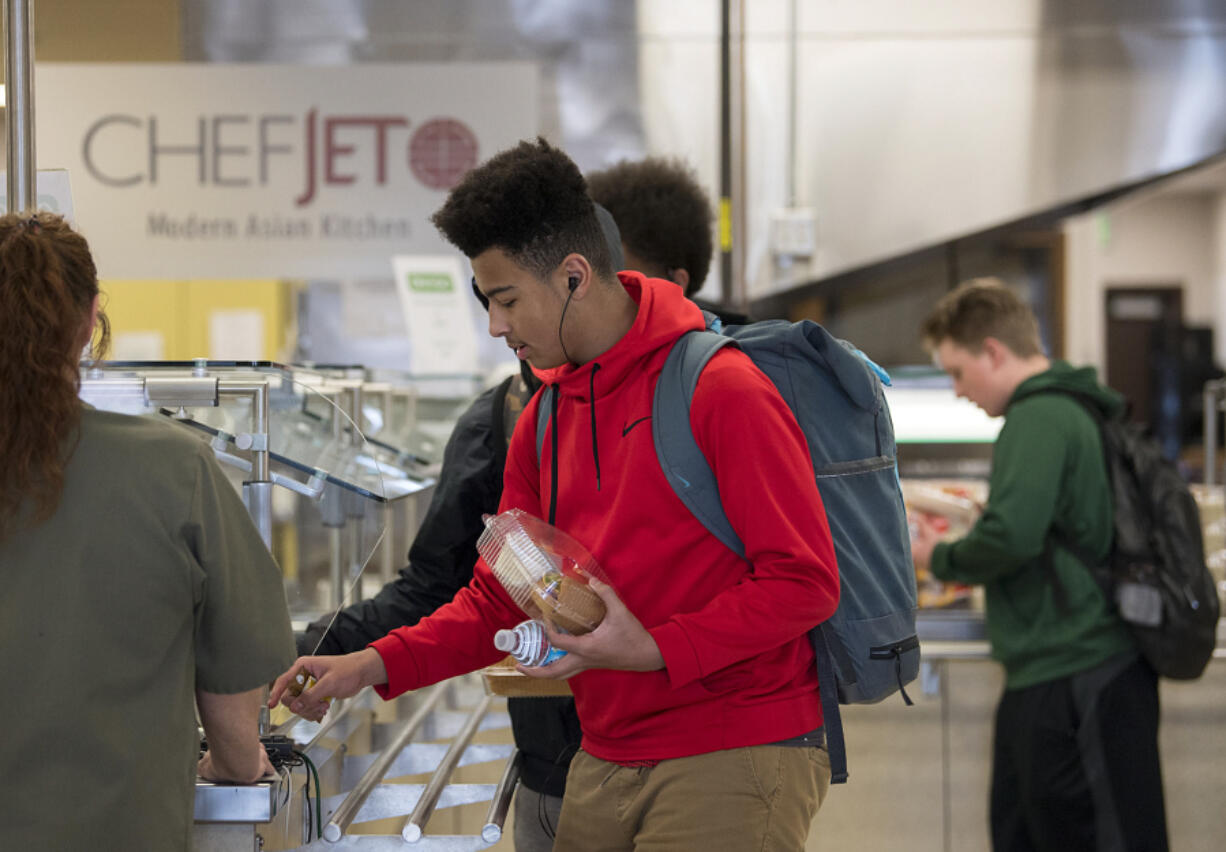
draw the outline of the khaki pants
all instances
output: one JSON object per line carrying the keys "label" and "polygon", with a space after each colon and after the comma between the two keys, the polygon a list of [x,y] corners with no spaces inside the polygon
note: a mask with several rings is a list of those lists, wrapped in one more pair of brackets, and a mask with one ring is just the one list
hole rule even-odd
{"label": "khaki pants", "polygon": [[686,849],[707,852],[802,852],[810,826],[828,790],[830,777],[829,758],[824,748],[767,745],[721,751],[664,761],[653,767],[624,767],[598,759],[580,750],[570,768],[555,845],[556,852],[681,852]]}

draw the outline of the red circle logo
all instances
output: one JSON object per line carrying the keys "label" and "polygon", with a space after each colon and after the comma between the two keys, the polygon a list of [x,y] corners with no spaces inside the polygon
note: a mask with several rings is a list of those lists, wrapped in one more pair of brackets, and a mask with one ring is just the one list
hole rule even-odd
{"label": "red circle logo", "polygon": [[409,165],[412,172],[420,182],[431,189],[448,190],[455,186],[466,173],[478,164],[478,142],[472,131],[460,121],[448,118],[436,118],[428,121],[419,126],[410,138],[408,151]]}

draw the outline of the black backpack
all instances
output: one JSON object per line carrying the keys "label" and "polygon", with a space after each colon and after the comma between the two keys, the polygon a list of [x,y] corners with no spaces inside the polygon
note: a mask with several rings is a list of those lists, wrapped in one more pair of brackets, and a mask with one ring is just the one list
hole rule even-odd
{"label": "black backpack", "polygon": [[1113,542],[1105,565],[1055,530],[1052,535],[1058,544],[1073,553],[1088,567],[1132,633],[1138,649],[1159,675],[1175,679],[1198,679],[1213,654],[1220,605],[1214,580],[1206,567],[1199,514],[1195,499],[1174,465],[1163,456],[1156,442],[1145,435],[1141,427],[1118,416],[1108,419],[1089,398],[1071,391],[1052,391],[1077,400],[1098,423],[1114,505]]}

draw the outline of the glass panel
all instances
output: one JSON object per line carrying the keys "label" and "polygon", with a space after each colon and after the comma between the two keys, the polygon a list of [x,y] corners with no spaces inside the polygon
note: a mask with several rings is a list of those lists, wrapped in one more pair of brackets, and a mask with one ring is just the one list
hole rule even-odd
{"label": "glass panel", "polygon": [[[370,439],[354,422],[358,419],[384,434],[390,402],[407,394],[393,392],[393,385],[365,383],[361,368],[327,372],[269,362],[189,362],[102,362],[82,372],[81,399],[97,408],[170,421],[210,444],[217,458],[246,500],[258,527],[264,517],[271,550],[282,568],[292,615],[309,620],[373,593],[400,568],[434,480],[431,461],[383,440]],[[261,444],[255,400],[261,390],[267,396],[266,442],[271,495],[263,499],[249,483],[257,477]]]}

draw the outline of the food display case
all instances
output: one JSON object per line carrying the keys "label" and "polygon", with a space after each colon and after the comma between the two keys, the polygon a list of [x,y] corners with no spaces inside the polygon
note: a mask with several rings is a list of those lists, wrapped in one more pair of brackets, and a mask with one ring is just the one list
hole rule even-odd
{"label": "food display case", "polygon": [[[956,398],[949,378],[936,369],[918,367],[891,369],[892,385],[885,390],[895,430],[900,478],[909,517],[923,512],[951,540],[964,534],[976,520],[986,500],[992,446],[1002,422],[1000,418],[990,418],[970,402]],[[921,639],[926,629],[938,635],[978,639],[982,637],[982,595],[975,588],[953,583],[942,583],[925,571],[917,574],[918,601],[921,611]]]}
{"label": "food display case", "polygon": [[391,386],[391,395],[380,397],[379,405],[388,405],[384,427],[367,436],[403,448],[436,464],[441,461],[445,445],[458,418],[479,394],[500,382],[506,375],[505,365],[489,375],[465,374],[424,376],[386,368],[373,368],[366,371],[368,386],[378,387]]}
{"label": "food display case", "polygon": [[[899,701],[842,708],[851,778],[838,807],[820,815],[823,844],[869,849],[976,850],[990,848],[987,790],[991,782],[994,711],[1004,685],[1003,669],[991,659],[980,595],[972,589],[934,585],[919,577],[922,607],[917,618],[922,664],[910,707]],[[954,396],[950,380],[930,368],[890,371],[895,386],[886,390],[898,443],[899,472],[908,509],[944,519],[949,537],[956,537],[971,524],[986,500],[993,442],[1002,423]],[[1160,681],[1162,723],[1159,730],[1171,849],[1218,849],[1222,822],[1220,813],[1204,807],[1204,778],[1214,776],[1226,755],[1226,739],[1220,737],[1226,715],[1226,622],[1221,622],[1213,660],[1199,682]],[[1206,549],[1211,561],[1226,534],[1220,484],[1208,489],[1194,486],[1204,522]]]}
{"label": "food display case", "polygon": [[[897,440],[900,478],[909,511],[923,512],[945,529],[950,539],[961,537],[973,524],[987,499],[992,446],[1004,418],[991,418],[970,403],[955,397],[949,378],[932,368],[906,368],[890,371],[895,383],[887,392]],[[1189,486],[1199,508],[1207,564],[1218,584],[1219,595],[1226,605],[1226,474],[1220,469],[1224,460],[1218,445],[1226,412],[1226,380],[1212,380],[1205,385],[1204,482]],[[922,617],[930,623],[941,621],[936,614],[953,610],[979,612],[983,609],[975,589],[937,582],[931,576],[917,576]]]}
{"label": "food display case", "polygon": [[361,577],[373,556],[382,569],[369,573],[368,586],[383,581],[408,549],[394,550],[414,534],[420,507],[435,482],[427,462],[383,442],[375,444],[357,426],[362,410],[362,380],[324,376],[311,370],[268,362],[102,362],[82,373],[81,398],[97,408],[168,419],[210,444],[218,460],[239,488],[263,538],[282,567],[291,614],[296,618],[312,618],[362,593]]}
{"label": "food display case", "polygon": [[[242,496],[264,540],[282,567],[292,617],[298,624],[370,594],[401,565],[433,485],[439,462],[392,443],[414,433],[417,391],[385,381],[370,381],[359,368],[314,368],[273,363],[196,360],[189,362],[102,362],[82,369],[80,397],[98,409],[164,419],[207,443]],[[476,676],[457,679],[384,703],[369,689],[333,708],[322,724],[307,723],[278,708],[262,721],[260,735],[288,740],[299,760],[254,785],[215,784],[197,780],[193,846],[199,850],[386,849],[411,843],[420,849],[461,850],[485,848],[499,840],[519,771],[502,699],[485,694]]]}
{"label": "food display case", "polygon": [[[391,384],[365,381],[361,367],[316,369],[294,366],[294,380],[304,389],[299,407],[287,418],[285,431],[290,442],[301,446],[308,455],[319,441],[334,437],[342,447],[346,436],[361,434],[358,464],[365,478],[381,481],[384,499],[379,508],[387,521],[368,570],[362,573],[357,586],[348,596],[350,600],[362,599],[393,578],[404,562],[428,500],[419,485],[432,485],[442,459],[427,457],[390,441],[394,415],[413,416],[413,388],[394,388]],[[316,507],[301,503],[297,506],[295,554],[306,555],[307,573],[300,580],[300,602],[291,601],[291,610],[296,616],[338,606],[346,591],[339,582],[336,566],[362,557],[369,550],[343,532],[346,517],[359,518],[363,504],[353,505],[353,496],[342,496],[340,504],[322,503]],[[331,578],[324,585],[308,568],[326,551]],[[411,404],[394,409],[395,399],[408,399]],[[413,434],[412,424],[401,429],[406,438]]]}
{"label": "food display case", "polygon": [[[359,411],[364,452],[378,464],[384,476],[399,480],[437,477],[441,469],[444,448],[460,416],[484,387],[478,376],[423,377],[388,369],[371,369],[356,365],[307,363],[293,365],[295,379],[314,391],[304,397],[302,416],[331,424],[335,402],[356,422]],[[363,575],[364,597],[371,595],[403,567],[429,498],[391,501],[390,509],[396,520],[388,525],[370,569]]]}

